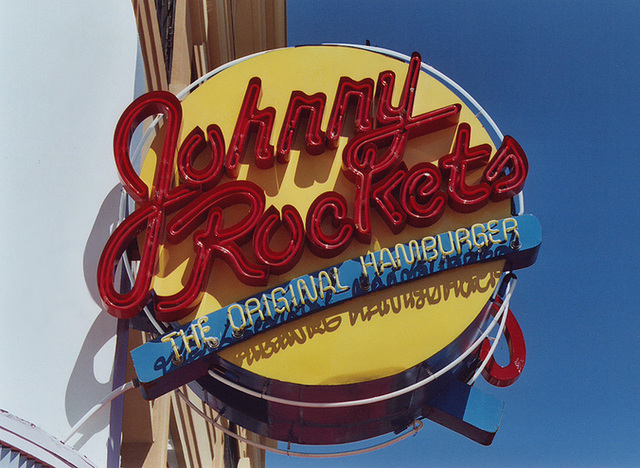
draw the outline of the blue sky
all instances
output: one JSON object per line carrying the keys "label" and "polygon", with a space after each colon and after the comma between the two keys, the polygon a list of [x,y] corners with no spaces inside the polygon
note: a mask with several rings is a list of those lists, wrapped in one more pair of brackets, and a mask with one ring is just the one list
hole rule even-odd
{"label": "blue sky", "polygon": [[640,226],[638,215],[640,100],[636,85],[640,79],[640,2],[595,2],[419,1],[389,2],[291,1],[287,4],[288,45],[336,42],[371,44],[405,53],[420,52],[424,61],[454,79],[484,107],[504,133],[515,137],[529,156],[530,172],[525,189],[525,210],[541,219],[545,236],[537,264],[521,273],[511,305],[525,335],[528,362],[519,381],[504,390],[480,382],[480,388],[506,402],[502,423],[492,447],[480,446],[427,420],[419,435],[372,454],[328,461],[310,461],[270,455],[267,460],[269,466],[502,466],[629,466],[640,461],[638,346],[640,323],[636,284],[639,280],[635,234]]}

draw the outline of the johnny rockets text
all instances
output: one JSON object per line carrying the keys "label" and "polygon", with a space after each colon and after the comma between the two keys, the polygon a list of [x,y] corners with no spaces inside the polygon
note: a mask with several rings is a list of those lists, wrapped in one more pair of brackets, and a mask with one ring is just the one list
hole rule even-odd
{"label": "johnny rockets text", "polygon": [[[167,92],[151,92],[135,100],[124,112],[117,125],[114,140],[115,161],[124,188],[137,204],[137,209],[118,226],[105,246],[98,268],[98,284],[102,300],[107,310],[117,318],[130,318],[138,314],[151,299],[152,281],[160,245],[165,240],[175,244],[193,236],[194,260],[190,276],[182,290],[171,296],[154,296],[156,315],[161,321],[174,321],[185,317],[199,304],[215,258],[226,261],[240,282],[254,286],[266,286],[271,274],[280,275],[292,269],[301,257],[305,246],[317,257],[332,258],[343,252],[353,240],[369,245],[372,235],[370,210],[373,205],[394,235],[400,233],[407,225],[426,228],[442,216],[447,205],[455,211],[467,213],[480,209],[490,201],[497,202],[514,196],[522,190],[528,171],[527,158],[516,140],[507,135],[492,159],[490,145],[470,146],[471,127],[466,123],[458,123],[461,107],[458,103],[417,115],[412,112],[421,60],[417,53],[410,60],[399,105],[392,106],[392,92],[395,80],[394,71],[382,71],[375,86],[372,78],[355,81],[347,77],[340,78],[326,131],[320,129],[327,96],[321,92],[310,96],[300,91],[292,92],[275,149],[270,143],[276,111],[271,107],[259,109],[259,97],[262,91],[261,79],[254,77],[249,81],[227,151],[223,133],[217,125],[193,129],[177,148],[182,122],[182,105],[175,96]],[[242,158],[266,171],[277,163],[286,164],[300,122],[306,117],[305,145],[308,154],[317,155],[329,148],[336,148],[349,106],[355,106],[355,134],[347,143],[342,154],[343,175],[356,186],[354,199],[349,201],[339,193],[332,191],[321,194],[312,203],[304,220],[295,206],[287,205],[280,210],[266,204],[264,190],[253,182],[236,180],[220,183],[223,175],[235,180]],[[133,132],[142,121],[157,114],[163,115],[166,135],[156,166],[151,190],[135,171],[130,161],[129,148]],[[422,161],[409,169],[402,160],[408,139],[457,126],[452,152],[439,158],[438,165]],[[140,260],[135,282],[129,292],[119,293],[114,286],[115,269],[122,255],[142,232],[144,241],[139,245]],[[249,211],[241,220],[230,226],[225,224],[224,209],[243,204]],[[269,246],[274,233],[282,227],[288,232],[290,240],[283,250],[275,251]],[[482,181],[469,187],[465,180],[468,172],[483,169]],[[204,168],[196,167],[196,160],[208,147],[211,155]],[[240,246],[251,242],[254,258],[250,258]],[[249,140],[255,134],[255,149],[246,148]]]}

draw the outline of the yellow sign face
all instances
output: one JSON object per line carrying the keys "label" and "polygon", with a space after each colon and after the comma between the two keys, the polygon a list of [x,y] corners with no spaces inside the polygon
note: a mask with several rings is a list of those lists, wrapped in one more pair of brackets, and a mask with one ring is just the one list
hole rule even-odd
{"label": "yellow sign face", "polygon": [[[448,204],[439,208],[438,218],[401,223],[382,209],[385,200],[401,199],[413,179],[418,206],[436,193],[427,186],[435,171],[442,172],[442,194],[454,183],[467,190],[481,184],[488,154],[496,155],[496,147],[479,120],[455,92],[423,69],[411,70],[412,64],[378,53],[357,48],[320,46],[275,50],[235,64],[212,76],[183,100],[178,149],[183,146],[196,127],[219,136],[219,152],[229,156],[241,135],[245,141],[234,167],[225,160],[226,171],[217,185],[235,180],[252,182],[264,192],[264,212],[273,206],[280,213],[293,206],[306,226],[302,234],[306,243],[299,258],[282,268],[271,269],[261,285],[250,284],[238,278],[238,268],[219,256],[214,261],[208,279],[190,314],[181,320],[183,324],[235,303],[239,304],[234,326],[285,306],[272,295],[252,302],[247,299],[297,278],[359,258],[374,282],[381,269],[393,268],[397,245],[417,240],[416,252],[429,250],[440,258],[460,252],[460,245],[478,242],[470,226],[510,217],[510,200],[490,201],[466,208],[450,191]],[[335,385],[359,383],[396,375],[425,361],[454,341],[478,316],[495,289],[505,264],[501,260],[457,268],[413,281],[402,282],[314,312],[272,328],[218,352],[219,357],[250,372],[269,379],[301,385]],[[197,233],[171,244],[162,245],[152,288],[159,297],[171,297],[185,288],[197,267]],[[279,151],[276,163],[263,162],[253,153],[263,140],[275,148],[283,149],[282,138],[287,135],[294,92],[298,92],[305,111],[320,101],[314,113],[303,114],[288,151]],[[376,84],[376,94],[371,103],[372,110],[386,106],[389,122],[379,121],[364,129],[358,122],[358,99]],[[334,140],[320,145],[305,140],[306,123],[317,117],[323,136],[335,129],[335,110],[346,95],[342,127]],[[142,178],[151,187],[165,140],[164,128],[153,143],[143,165]],[[266,113],[271,120],[271,132],[261,136],[259,124],[249,123],[244,133],[237,128],[253,91],[254,121]],[[465,163],[451,169],[444,160],[464,145],[468,154],[479,148],[481,163]],[[279,229],[266,237],[273,252],[282,251],[296,239],[286,229]],[[246,207],[230,204],[220,214],[225,229],[248,216]],[[260,266],[250,240],[243,240],[234,256]],[[309,234],[314,221],[320,238],[327,238],[339,247],[327,256]],[[314,292],[335,294],[354,285],[340,284],[337,275]],[[336,214],[342,202],[328,203],[324,213],[317,202],[328,192],[347,203],[345,215]],[[454,110],[455,118],[449,124],[429,127],[440,110]],[[204,171],[216,148],[190,162],[195,171]],[[370,151],[392,155],[394,162],[368,172],[380,161]],[[451,233],[450,241],[434,245],[420,241],[444,233]],[[390,127],[394,132],[380,133],[374,150],[365,135]],[[371,261],[370,252],[389,252],[388,263]],[[348,241],[335,240],[345,226],[352,230]],[[392,179],[396,173],[403,173],[395,186]],[[409,216],[412,209],[407,200],[404,205]],[[376,206],[374,192],[383,198]],[[308,291],[307,300],[313,302],[313,291]],[[203,218],[199,230],[207,230]]]}

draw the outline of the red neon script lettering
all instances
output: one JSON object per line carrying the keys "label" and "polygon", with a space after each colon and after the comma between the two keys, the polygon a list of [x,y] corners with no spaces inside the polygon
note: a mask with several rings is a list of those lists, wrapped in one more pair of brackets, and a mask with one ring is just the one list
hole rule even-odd
{"label": "red neon script lettering", "polygon": [[[179,293],[168,297],[158,297],[156,303],[156,311],[158,318],[164,321],[178,320],[189,313],[199,301],[200,295],[204,290],[207,283],[214,259],[218,257],[227,263],[240,281],[257,286],[265,286],[268,280],[268,267],[255,264],[246,258],[240,247],[251,240],[254,230],[264,210],[265,198],[263,190],[254,183],[246,181],[233,181],[210,190],[180,211],[167,225],[167,236],[171,242],[176,243],[183,241],[205,221],[205,230],[196,231],[194,237],[195,262],[186,285]],[[229,227],[224,225],[223,208],[241,204],[248,206],[248,212],[240,221]]]}
{"label": "red neon script lettering", "polygon": [[[401,98],[401,106],[397,108],[392,107],[390,91],[393,80],[393,72],[384,72],[378,82],[388,85],[383,88],[378,109],[377,120],[385,126],[360,134],[348,142],[343,154],[346,177],[356,185],[354,221],[358,241],[367,244],[371,241],[370,201],[374,182],[395,169],[401,163],[408,139],[454,126],[458,120],[461,106],[456,104],[415,116],[412,115],[416,87],[421,63],[419,54],[414,54],[411,59]],[[379,155],[379,148],[389,145],[383,154]]]}
{"label": "red neon script lettering", "polygon": [[[256,76],[248,84],[227,151],[222,130],[213,123],[204,131],[198,126],[189,132],[178,149],[183,112],[178,98],[167,92],[152,92],[134,101],[124,112],[115,130],[114,155],[123,186],[139,207],[111,234],[98,265],[98,286],[106,311],[119,318],[130,318],[138,314],[151,299],[151,287],[161,243],[179,243],[190,237],[193,243],[193,260],[183,288],[172,296],[156,296],[155,310],[160,320],[171,321],[183,319],[199,304],[216,259],[223,260],[243,284],[265,286],[271,274],[283,275],[295,266],[303,254],[305,244],[315,256],[327,258],[342,254],[354,238],[368,245],[372,238],[371,204],[394,234],[399,234],[406,226],[425,227],[437,222],[448,205],[460,212],[476,211],[490,200],[497,202],[514,196],[522,190],[529,169],[526,156],[516,141],[508,135],[490,162],[490,145],[470,146],[471,128],[467,123],[457,124],[462,106],[456,103],[417,115],[412,115],[421,64],[419,53],[412,56],[397,107],[391,103],[396,74],[384,70],[378,77],[374,110],[374,82],[370,77],[357,82],[345,76],[340,79],[325,133],[321,127],[327,97],[322,93],[308,95],[300,91],[292,91],[275,150],[270,143],[276,112],[272,107],[258,109],[262,85]],[[299,127],[306,117],[305,148],[313,156],[338,146],[348,108],[355,105],[353,133],[342,153],[343,175],[355,185],[352,207],[342,194],[332,191],[319,195],[303,218],[295,207],[288,205],[279,210],[267,204],[264,190],[250,181],[223,181],[223,177],[236,178],[245,152],[253,153],[252,163],[263,171],[272,167],[276,160],[286,164]],[[144,119],[159,114],[163,115],[165,136],[150,188],[130,165],[129,148],[133,132]],[[408,168],[403,160],[408,139],[458,126],[452,152],[439,160],[439,167],[426,161]],[[119,292],[114,285],[115,269],[125,251],[142,238],[137,278],[129,291]],[[275,233],[283,227],[290,238],[276,249],[271,246]],[[244,217],[230,226],[226,208],[245,210]],[[467,173],[485,167],[478,184],[467,186]],[[247,148],[251,133],[255,133],[255,148]]]}
{"label": "red neon script lettering", "polygon": [[[140,206],[116,228],[105,246],[98,265],[98,287],[105,309],[114,316],[124,319],[131,318],[138,314],[150,299],[152,275],[156,264],[158,249],[163,234],[167,213],[175,210],[186,203],[196,195],[185,187],[171,188],[172,174],[179,130],[181,125],[182,111],[180,103],[175,96],[166,92],[153,92],[136,99],[125,111],[117,124],[114,140],[114,155],[123,186],[127,192]],[[129,154],[131,138],[136,127],[147,118],[157,114],[163,114],[166,120],[166,136],[151,190],[137,174],[131,164]],[[125,251],[144,230],[145,238],[140,254],[140,263],[138,275],[130,291],[123,293],[116,291],[114,284],[114,276],[117,265]]]}

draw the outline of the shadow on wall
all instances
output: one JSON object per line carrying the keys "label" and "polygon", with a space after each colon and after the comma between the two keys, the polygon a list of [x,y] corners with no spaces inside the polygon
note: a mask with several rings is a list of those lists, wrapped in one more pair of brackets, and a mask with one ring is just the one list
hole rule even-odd
{"label": "shadow on wall", "polygon": [[97,285],[97,271],[99,259],[102,252],[111,233],[117,226],[119,205],[122,192],[122,186],[116,185],[109,193],[103,202],[95,221],[85,247],[83,259],[83,267],[85,283],[93,299],[100,308],[102,307]]}
{"label": "shadow on wall", "polygon": [[[65,406],[66,416],[70,426],[74,425],[101,400],[113,390],[113,384],[114,340],[116,336],[117,320],[101,309],[86,336],[68,382],[65,398]],[[98,260],[112,230],[116,226],[121,189],[119,184],[111,190],[102,203],[84,250],[83,267],[85,283],[98,308],[102,309],[96,280]],[[80,430],[81,437],[70,440],[76,450],[82,447],[91,437],[109,425],[109,412],[102,410],[89,420]],[[87,311],[88,314],[95,314],[95,311]]]}

